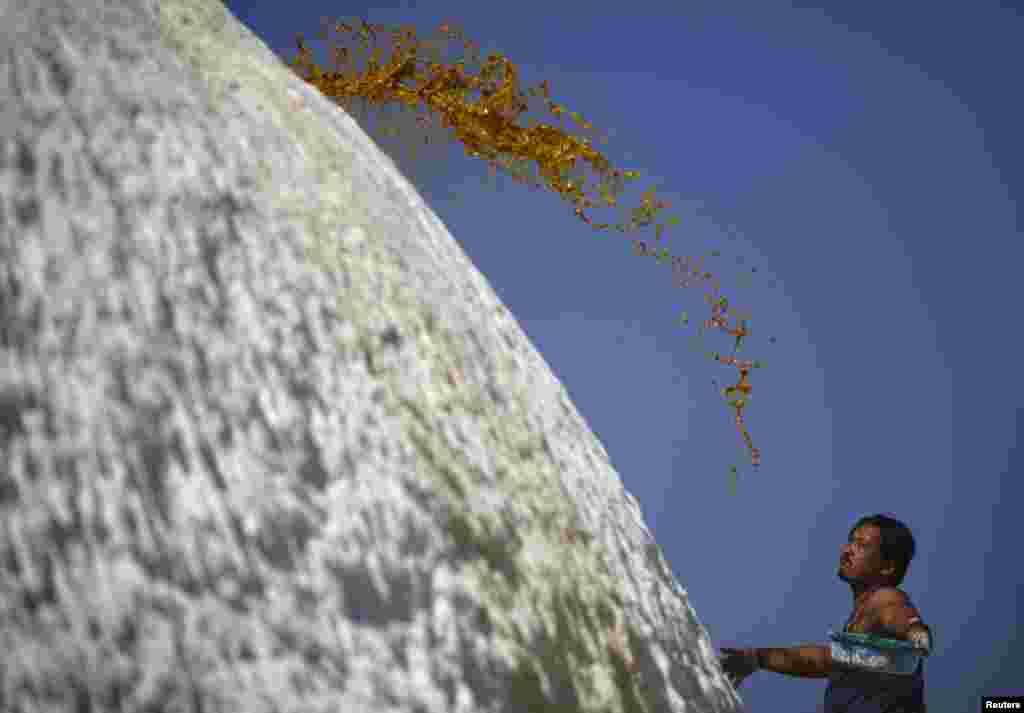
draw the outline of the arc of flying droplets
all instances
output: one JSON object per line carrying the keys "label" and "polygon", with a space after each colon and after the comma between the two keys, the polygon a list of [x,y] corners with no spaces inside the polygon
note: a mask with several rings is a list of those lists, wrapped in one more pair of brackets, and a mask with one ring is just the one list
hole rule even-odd
{"label": "arc of flying droplets", "polygon": [[[735,366],[739,372],[739,382],[720,390],[724,397],[728,399],[738,392],[739,396],[726,402],[736,410],[735,422],[745,445],[751,454],[752,465],[757,468],[761,462],[761,452],[755,446],[743,420],[743,410],[748,404],[753,389],[748,380],[751,369],[763,367],[763,362],[756,360],[738,360],[735,355],[740,349],[743,339],[750,334],[746,326],[747,320],[736,315],[737,326],[730,328],[726,314],[728,310],[728,301],[725,297],[712,298],[719,292],[719,284],[715,280],[713,292],[705,295],[705,300],[712,304],[712,317],[702,323],[704,327],[719,329],[736,338],[732,356],[727,356],[717,352],[708,353],[711,358],[721,364]],[[708,272],[703,272],[699,269],[700,261],[691,269],[687,269],[691,263],[689,258],[683,260],[673,256],[673,270],[681,274],[676,283],[680,287],[689,287],[690,277],[709,282],[713,276]],[[660,259],[666,255],[664,248],[660,254],[652,250],[643,241],[637,240],[633,242],[639,255],[654,255]]]}
{"label": "arc of flying droplets", "polygon": [[[526,129],[513,124],[519,114],[529,109],[518,93],[515,65],[498,53],[490,56],[479,77],[489,77],[503,67],[504,79],[492,87],[483,87],[483,80],[463,73],[462,62],[452,66],[431,63],[432,74],[416,75],[416,56],[423,43],[414,40],[415,33],[409,26],[394,34],[395,56],[386,67],[379,66],[380,48],[376,47],[367,62],[366,74],[323,73],[311,60],[311,54],[298,36],[299,56],[291,63],[297,75],[329,97],[364,97],[372,103],[398,102],[415,107],[421,102],[441,116],[442,124],[454,127],[468,154],[486,159],[493,173],[499,163],[519,182],[528,183],[501,154],[510,154],[524,161],[536,161],[548,184],[564,198],[573,198],[575,215],[596,230],[608,229],[609,224],[594,224],[582,210],[594,205],[580,190],[586,181],[564,180],[565,170],[581,157],[612,183],[601,182],[600,190],[609,206],[616,204],[615,195],[622,188],[615,181],[636,179],[638,172],[612,170],[606,159],[585,140],[579,141],[554,127],[541,124]],[[737,338],[732,356],[708,353],[716,362],[737,367],[740,381],[721,390],[728,403],[736,412],[736,424],[756,468],[762,458],[744,423],[742,413],[751,396],[752,387],[747,380],[751,369],[763,366],[762,362],[737,359],[735,355],[748,333],[745,319],[737,318],[737,327],[730,328],[726,316],[728,300],[717,297],[719,287],[716,279],[713,294],[704,296],[712,306],[712,317],[704,322],[704,327],[720,329]],[[688,286],[687,274],[707,282],[712,276],[696,267],[689,269],[690,261],[649,249],[646,243],[637,239],[634,243],[637,254],[672,259],[674,270],[684,274],[678,286]],[[666,201],[652,202],[653,190],[643,193],[643,206],[635,209],[628,228],[614,226],[621,232],[650,224],[656,211],[669,205]],[[388,28],[370,25],[364,20],[358,30],[347,24],[338,22],[335,29],[358,33],[365,51],[370,36],[376,41],[376,31]],[[561,118],[566,109],[551,101],[547,80],[539,86],[551,113]],[[467,88],[479,88],[483,97],[478,105],[466,102],[460,94]],[[334,49],[335,64],[348,64],[348,49]],[[407,77],[424,80],[413,90],[399,83]],[[439,31],[449,37],[462,35],[444,22]],[[568,113],[582,128],[594,128],[574,111]],[[464,39],[463,45],[479,63],[474,43]],[[665,226],[657,224],[658,241]],[[310,71],[307,77],[301,73],[302,66]],[[426,117],[417,117],[417,123],[426,123]],[[403,52],[403,39],[411,43]]]}

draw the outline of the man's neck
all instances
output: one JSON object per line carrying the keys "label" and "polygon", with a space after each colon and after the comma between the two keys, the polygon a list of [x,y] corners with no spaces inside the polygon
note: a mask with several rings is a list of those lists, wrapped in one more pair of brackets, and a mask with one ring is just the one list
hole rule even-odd
{"label": "man's neck", "polygon": [[883,586],[887,583],[874,581],[865,583],[857,582],[851,582],[851,586],[853,597],[853,602],[855,607],[862,603],[868,594],[879,587]]}

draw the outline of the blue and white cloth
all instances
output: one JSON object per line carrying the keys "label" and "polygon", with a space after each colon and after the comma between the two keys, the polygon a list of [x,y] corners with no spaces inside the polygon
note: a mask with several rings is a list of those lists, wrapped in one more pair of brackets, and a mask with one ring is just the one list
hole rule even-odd
{"label": "blue and white cloth", "polygon": [[855,668],[830,673],[822,710],[828,713],[925,713],[924,692],[924,659],[928,654],[928,648],[918,647],[910,642],[885,639],[869,635],[844,632],[839,634],[829,631],[833,660],[847,662]]}
{"label": "blue and white cloth", "polygon": [[831,644],[831,655],[833,661],[856,667],[862,670],[875,672],[909,676],[915,673],[921,660],[927,655],[927,649],[923,649],[911,642],[880,638],[872,635],[843,632],[837,633],[830,630],[828,634]]}

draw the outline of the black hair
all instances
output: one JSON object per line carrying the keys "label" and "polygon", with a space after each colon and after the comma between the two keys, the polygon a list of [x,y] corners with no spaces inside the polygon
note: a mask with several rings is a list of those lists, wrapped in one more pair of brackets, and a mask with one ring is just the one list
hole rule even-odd
{"label": "black hair", "polygon": [[876,525],[880,531],[880,549],[882,561],[896,565],[891,580],[892,586],[898,586],[902,583],[909,565],[915,554],[915,540],[910,530],[902,521],[881,514],[862,517],[851,529],[848,536],[852,537],[854,531],[863,525]]}

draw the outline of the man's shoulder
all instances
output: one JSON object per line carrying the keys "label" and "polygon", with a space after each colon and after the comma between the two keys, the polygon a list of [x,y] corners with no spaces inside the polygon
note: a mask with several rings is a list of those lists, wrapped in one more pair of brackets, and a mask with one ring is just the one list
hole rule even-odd
{"label": "man's shoulder", "polygon": [[866,608],[870,630],[874,633],[891,638],[902,639],[906,637],[910,626],[917,624],[930,631],[929,627],[923,622],[921,614],[908,595],[897,587],[883,587],[873,592]]}

